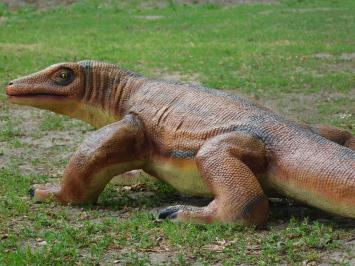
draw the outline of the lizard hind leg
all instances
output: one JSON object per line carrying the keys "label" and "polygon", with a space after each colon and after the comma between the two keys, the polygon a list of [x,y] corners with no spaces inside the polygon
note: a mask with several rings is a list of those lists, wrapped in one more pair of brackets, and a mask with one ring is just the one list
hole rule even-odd
{"label": "lizard hind leg", "polygon": [[168,207],[161,212],[159,216],[161,218],[173,219],[178,221],[204,223],[211,223],[215,222],[226,223],[237,223],[249,225],[263,226],[267,220],[269,209],[268,199],[264,194],[258,180],[249,166],[254,165],[253,171],[259,171],[265,164],[265,154],[263,143],[257,139],[244,133],[239,133],[233,132],[216,137],[208,141],[202,147],[196,157],[196,161],[201,174],[207,184],[214,195],[214,199],[211,203],[204,207],[185,206],[181,205]]}

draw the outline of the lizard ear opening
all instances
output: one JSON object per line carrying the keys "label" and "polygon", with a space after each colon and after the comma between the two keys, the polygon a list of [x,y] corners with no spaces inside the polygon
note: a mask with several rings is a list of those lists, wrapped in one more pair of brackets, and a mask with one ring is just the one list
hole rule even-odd
{"label": "lizard ear opening", "polygon": [[53,76],[52,75],[52,79],[57,85],[66,86],[73,82],[74,78],[75,80],[75,75],[74,73],[71,69],[67,68],[62,68],[55,72]]}

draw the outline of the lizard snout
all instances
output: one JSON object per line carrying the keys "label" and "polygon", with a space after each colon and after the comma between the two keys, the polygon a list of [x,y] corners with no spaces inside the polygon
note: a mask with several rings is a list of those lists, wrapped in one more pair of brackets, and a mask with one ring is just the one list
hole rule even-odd
{"label": "lizard snout", "polygon": [[13,87],[14,83],[15,82],[12,81],[8,82],[8,83],[5,89],[7,95],[11,95],[13,92]]}

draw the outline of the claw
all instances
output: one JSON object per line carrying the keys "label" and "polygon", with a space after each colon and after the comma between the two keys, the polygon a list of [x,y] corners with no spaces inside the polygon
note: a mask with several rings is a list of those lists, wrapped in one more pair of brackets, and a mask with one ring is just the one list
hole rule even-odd
{"label": "claw", "polygon": [[35,193],[35,188],[33,187],[31,187],[28,191],[29,196],[32,198],[34,197]]}
{"label": "claw", "polygon": [[174,219],[176,218],[179,211],[179,208],[173,207],[170,207],[163,209],[159,214],[158,218],[161,219]]}
{"label": "claw", "polygon": [[175,212],[171,214],[166,218],[170,219],[176,219],[178,214],[178,211]]}

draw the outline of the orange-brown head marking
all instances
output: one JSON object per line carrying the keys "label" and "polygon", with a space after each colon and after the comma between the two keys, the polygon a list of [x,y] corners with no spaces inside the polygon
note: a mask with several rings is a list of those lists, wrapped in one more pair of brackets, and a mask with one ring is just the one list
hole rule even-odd
{"label": "orange-brown head marking", "polygon": [[83,68],[77,63],[62,63],[53,65],[45,69],[30,75],[11,81],[6,88],[6,92],[11,102],[22,104],[24,100],[27,105],[30,101],[27,99],[36,98],[32,104],[35,106],[40,102],[57,97],[65,97],[79,100],[84,91],[84,75]]}

